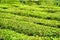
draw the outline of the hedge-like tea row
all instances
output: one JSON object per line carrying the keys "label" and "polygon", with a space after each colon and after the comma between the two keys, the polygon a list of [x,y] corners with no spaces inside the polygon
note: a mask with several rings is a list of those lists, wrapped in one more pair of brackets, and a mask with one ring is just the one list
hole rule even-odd
{"label": "hedge-like tea row", "polygon": [[35,35],[42,36],[60,36],[60,29],[58,28],[51,27],[47,26],[39,25],[33,23],[22,21],[20,21],[13,19],[0,18],[0,27],[1,25],[0,29],[1,28],[5,29],[3,28],[8,29],[15,30],[16,32],[23,33],[28,35],[37,36]]}
{"label": "hedge-like tea row", "polygon": [[[54,13],[55,14],[56,12],[60,12],[60,8],[59,7],[53,7],[53,6],[50,7],[50,6],[42,6],[41,5],[39,7],[37,7],[38,5],[34,5],[34,6],[31,5],[30,7],[29,5],[24,5],[24,4],[11,4],[10,6],[9,4],[3,4],[3,5],[0,5],[0,8],[3,8],[4,9],[4,7],[15,7],[20,9],[29,10],[29,11],[41,11],[41,12],[49,12],[49,13]],[[36,6],[36,7],[35,6]]]}
{"label": "hedge-like tea row", "polygon": [[31,5],[31,6],[23,4],[19,3],[21,4],[14,4],[8,5],[10,4],[5,4],[1,5],[0,3],[0,7],[6,7],[4,6],[9,7],[9,6],[12,7],[16,7],[22,9],[29,10],[40,11],[44,11],[42,12],[46,11],[50,11],[49,10],[57,12],[60,12],[60,8],[59,7],[49,6],[39,5],[41,6],[37,5]]}
{"label": "hedge-like tea row", "polygon": [[42,40],[42,38],[40,39],[37,37],[38,38],[34,37],[30,36],[30,37],[23,34],[20,34],[15,32],[11,30],[5,29],[0,29],[0,40]]}
{"label": "hedge-like tea row", "polygon": [[11,8],[7,9],[6,10],[4,9],[0,9],[0,12],[6,12],[19,15],[25,16],[29,16],[39,18],[50,19],[55,20],[59,20],[60,22],[60,14],[59,13],[57,14],[52,13],[51,15],[51,13],[47,13],[38,11],[37,12],[35,11],[23,10],[16,8]]}
{"label": "hedge-like tea row", "polygon": [[22,9],[33,11],[37,11],[46,12],[53,13],[60,12],[60,8],[59,7],[55,7],[51,6],[53,7],[48,6],[44,7],[46,6],[41,6],[41,4],[38,8],[38,5],[31,6],[27,5],[11,5],[15,7],[18,6],[17,8]]}
{"label": "hedge-like tea row", "polygon": [[0,29],[0,40],[53,40],[51,39],[56,40],[56,39],[59,40],[60,38],[60,37],[56,38],[55,38],[51,37],[53,38],[49,37],[40,37],[28,36],[23,34],[17,33],[11,30],[7,29]]}
{"label": "hedge-like tea row", "polygon": [[37,24],[49,26],[56,27],[60,28],[60,21],[50,20],[41,19],[29,17],[21,16],[16,15],[8,13],[0,13],[0,18],[6,18],[15,19],[23,21],[32,22]]}

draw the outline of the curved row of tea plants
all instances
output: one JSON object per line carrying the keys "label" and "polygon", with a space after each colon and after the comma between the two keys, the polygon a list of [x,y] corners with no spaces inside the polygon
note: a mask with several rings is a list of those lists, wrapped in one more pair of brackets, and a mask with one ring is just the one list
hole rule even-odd
{"label": "curved row of tea plants", "polygon": [[41,19],[37,18],[30,17],[20,16],[9,13],[0,13],[0,18],[7,18],[12,19],[16,19],[20,21],[24,21],[31,22],[38,24],[43,25],[54,27],[56,27],[60,28],[60,21],[50,20]]}
{"label": "curved row of tea plants", "polygon": [[60,29],[58,28],[51,27],[47,26],[39,25],[32,23],[23,21],[19,21],[15,19],[2,18],[0,18],[0,28],[5,29],[3,28],[8,29],[15,30],[17,32],[26,34],[32,36],[37,36],[35,35],[42,36],[55,36],[59,37],[60,35]]}
{"label": "curved row of tea plants", "polygon": [[57,40],[55,39],[59,40],[60,38],[47,37],[39,37],[29,36],[22,34],[18,33],[8,29],[0,29],[0,40]]}
{"label": "curved row of tea plants", "polygon": [[60,20],[60,14],[59,13],[57,14],[52,13],[51,15],[51,13],[47,13],[38,11],[37,12],[35,11],[23,10],[21,10],[17,8],[10,8],[8,9],[0,9],[0,12],[3,12],[15,14],[25,16],[29,16],[33,17],[38,18],[51,19],[56,20]]}
{"label": "curved row of tea plants", "polygon": [[30,37],[23,34],[18,33],[11,30],[5,29],[0,29],[0,40],[41,40],[42,38],[40,39],[37,37],[38,38],[34,37],[30,36]]}
{"label": "curved row of tea plants", "polygon": [[[0,8],[3,8],[3,10],[5,6],[5,8],[14,7],[21,9],[27,10],[38,11],[49,12],[53,13],[58,12],[60,12],[60,8],[58,7],[50,6],[52,7],[48,6],[44,6],[40,5],[41,6],[36,5],[32,5],[32,7],[28,5],[22,4],[10,4],[12,5],[5,4],[1,5],[0,3]],[[36,6],[36,7],[35,8],[35,6]]]}

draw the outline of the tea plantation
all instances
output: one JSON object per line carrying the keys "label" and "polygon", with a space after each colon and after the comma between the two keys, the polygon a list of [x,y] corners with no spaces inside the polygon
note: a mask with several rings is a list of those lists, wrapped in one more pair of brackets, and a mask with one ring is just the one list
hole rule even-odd
{"label": "tea plantation", "polygon": [[60,1],[58,0],[39,0],[37,1],[35,0],[36,1],[32,0],[34,1],[30,0],[22,0],[24,1],[18,0],[0,0],[0,40],[60,40]]}

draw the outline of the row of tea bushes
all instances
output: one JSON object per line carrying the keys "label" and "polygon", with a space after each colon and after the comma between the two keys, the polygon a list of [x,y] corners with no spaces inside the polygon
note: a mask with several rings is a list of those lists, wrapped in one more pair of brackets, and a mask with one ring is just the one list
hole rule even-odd
{"label": "row of tea bushes", "polygon": [[37,36],[35,35],[40,36],[54,36],[59,37],[60,35],[60,29],[58,28],[51,27],[47,26],[40,25],[28,22],[15,20],[15,19],[2,18],[0,18],[0,28],[5,29],[3,28],[8,29],[10,29],[20,33],[22,33],[32,36]]}
{"label": "row of tea bushes", "polygon": [[60,13],[56,14],[52,13],[54,14],[44,12],[36,11],[38,12],[34,11],[25,10],[21,10],[17,8],[11,8],[7,9],[0,9],[0,12],[3,12],[15,14],[25,16],[29,16],[37,18],[49,19],[54,20],[60,20],[60,14],[58,14]]}
{"label": "row of tea bushes", "polygon": [[23,21],[32,22],[38,24],[47,26],[56,27],[60,28],[60,21],[50,20],[41,19],[37,18],[30,17],[20,16],[9,13],[0,13],[0,18],[6,18],[11,19],[15,19],[21,21],[19,20]]}
{"label": "row of tea bushes", "polygon": [[0,29],[0,40],[60,40],[60,37],[56,38],[55,36],[55,38],[51,37],[40,37],[28,36],[23,34],[17,33],[14,31],[7,29]]}
{"label": "row of tea bushes", "polygon": [[[59,7],[54,7],[54,6],[52,6],[50,7],[50,6],[42,6],[41,4],[39,7],[38,5],[34,5],[35,6],[31,5],[30,7],[29,5],[24,5],[24,4],[11,4],[11,5],[8,5],[8,4],[3,4],[3,5],[0,5],[0,8],[3,8],[4,9],[4,7],[9,8],[9,7],[15,7],[20,9],[23,9],[23,10],[30,10],[30,11],[42,11],[42,12],[49,12],[50,13],[60,12],[60,8]],[[3,6],[4,5],[4,6]],[[35,7],[36,6],[36,7]],[[37,6],[38,6],[38,7]]]}
{"label": "row of tea bushes", "polygon": [[39,39],[39,37],[37,37],[37,38],[32,36],[28,36],[23,34],[18,33],[8,29],[0,29],[0,40],[40,40],[43,38]]}

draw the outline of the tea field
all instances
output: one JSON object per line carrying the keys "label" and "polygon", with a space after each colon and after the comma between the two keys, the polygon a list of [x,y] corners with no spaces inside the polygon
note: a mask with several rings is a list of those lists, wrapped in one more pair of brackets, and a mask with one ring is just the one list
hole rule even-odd
{"label": "tea field", "polygon": [[[41,3],[36,1],[36,2],[25,1],[27,2],[23,1],[19,2],[21,1],[17,0],[16,1],[15,3],[14,0],[4,0],[6,1],[2,0],[1,0],[0,5],[0,40],[60,40],[60,9],[59,5],[55,5],[51,4],[51,6],[49,3],[49,6],[47,2],[47,4],[43,4],[43,1],[41,5],[37,3]],[[51,2],[53,0],[49,1]]]}

